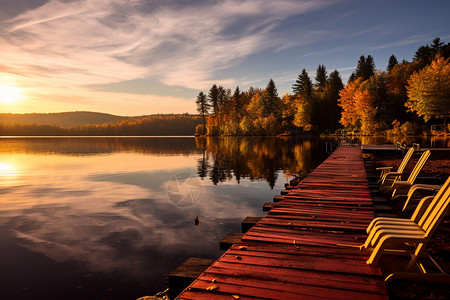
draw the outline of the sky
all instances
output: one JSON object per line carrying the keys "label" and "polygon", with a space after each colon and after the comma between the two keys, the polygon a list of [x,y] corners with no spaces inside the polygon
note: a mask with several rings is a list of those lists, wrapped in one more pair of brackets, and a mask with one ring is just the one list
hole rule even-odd
{"label": "sky", "polygon": [[437,36],[446,43],[450,41],[450,0],[417,1],[413,0],[310,0],[226,0],[222,1],[148,0],[0,0],[0,113],[41,113],[71,111],[94,111],[126,116],[148,115],[158,113],[196,113],[195,99],[200,91],[207,92],[214,83],[234,90],[237,85],[244,91],[251,86],[264,88],[271,78],[275,81],[280,96],[292,90],[292,86],[302,69],[306,69],[313,80],[319,63],[326,66],[328,73],[337,69],[345,84],[361,55],[373,55],[378,70],[385,70],[389,58],[393,53],[399,61],[405,60],[411,61],[418,47],[428,44]]}

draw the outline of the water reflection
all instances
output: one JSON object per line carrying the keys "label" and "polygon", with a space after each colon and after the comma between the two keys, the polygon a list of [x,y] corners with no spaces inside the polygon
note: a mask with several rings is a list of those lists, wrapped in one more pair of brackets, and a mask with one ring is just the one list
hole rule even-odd
{"label": "water reflection", "polygon": [[68,155],[88,155],[103,154],[119,152],[129,152],[167,155],[192,154],[197,152],[195,141],[193,137],[181,137],[177,138],[171,137],[153,137],[149,138],[135,137],[52,137],[54,138],[45,137],[41,138],[37,137],[25,137],[23,138],[0,138],[2,142],[0,149],[0,153],[54,153]]}
{"label": "water reflection", "polygon": [[[320,141],[267,138],[248,139],[140,138],[60,138],[56,139],[1,139],[0,152],[0,299],[135,299],[141,296],[153,294],[165,287],[165,275],[189,256],[217,258],[221,253],[217,242],[230,231],[239,232],[241,221],[247,216],[259,216],[263,214],[261,207],[283,188],[284,180],[276,180],[286,174],[315,167],[325,155]],[[189,174],[195,177],[201,186],[201,196],[192,206],[178,206],[169,196],[170,183],[177,174]],[[198,226],[193,223],[197,215],[200,222]]]}
{"label": "water reflection", "polygon": [[0,162],[0,177],[9,177],[16,172],[15,171],[16,168],[12,165],[8,163],[2,162]]}
{"label": "water reflection", "polygon": [[[208,177],[214,185],[230,180],[234,177],[239,184],[241,178],[247,178],[251,180],[266,180],[271,188],[273,188],[278,178],[278,170],[283,170],[284,174],[288,175],[302,171],[308,171],[314,166],[315,162],[324,158],[324,152],[323,147],[318,140],[303,139],[297,140],[290,138],[276,138],[272,137],[260,138],[236,138],[232,137],[218,138],[196,138],[197,148],[202,150],[202,158],[198,160],[198,175],[201,179]],[[313,147],[322,151],[311,151]]]}

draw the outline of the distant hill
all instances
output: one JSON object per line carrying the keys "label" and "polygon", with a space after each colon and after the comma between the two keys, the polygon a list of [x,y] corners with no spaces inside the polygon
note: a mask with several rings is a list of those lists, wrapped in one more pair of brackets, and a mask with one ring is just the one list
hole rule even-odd
{"label": "distant hill", "polygon": [[31,114],[0,114],[0,136],[164,136],[193,135],[198,125],[202,123],[202,117],[198,115],[182,114],[162,114],[134,117],[124,117],[100,113],[84,112],[73,112],[69,113]]}
{"label": "distant hill", "polygon": [[72,126],[94,124],[114,123],[125,120],[135,119],[138,117],[129,117],[119,116],[103,113],[80,111],[75,112],[49,113],[32,113],[22,114],[0,113],[0,123],[9,124],[26,124],[49,125],[54,125],[63,127]]}

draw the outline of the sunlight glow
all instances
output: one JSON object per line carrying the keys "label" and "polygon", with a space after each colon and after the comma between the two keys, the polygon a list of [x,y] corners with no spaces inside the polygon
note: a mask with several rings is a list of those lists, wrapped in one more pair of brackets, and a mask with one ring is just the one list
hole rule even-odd
{"label": "sunlight glow", "polygon": [[9,164],[4,162],[0,162],[0,177],[7,176],[9,176],[16,171],[16,168],[13,166]]}
{"label": "sunlight glow", "polygon": [[21,97],[21,91],[19,88],[12,86],[4,85],[0,85],[0,103],[5,104],[12,104],[19,100]]}

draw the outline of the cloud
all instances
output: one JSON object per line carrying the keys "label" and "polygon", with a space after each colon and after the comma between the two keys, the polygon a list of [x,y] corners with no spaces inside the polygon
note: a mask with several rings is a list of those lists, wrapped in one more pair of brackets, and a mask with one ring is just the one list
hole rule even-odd
{"label": "cloud", "polygon": [[[308,38],[300,42],[293,42],[283,37],[275,37],[273,31],[284,19],[310,12],[330,5],[331,1],[298,1],[284,0],[280,1],[258,0],[239,1],[235,0],[209,2],[184,5],[169,2],[162,4],[158,1],[82,0],[67,2],[52,0],[37,8],[26,11],[14,18],[1,24],[4,29],[0,34],[0,53],[4,67],[13,70],[24,77],[36,78],[51,87],[80,86],[90,84],[104,84],[140,78],[156,78],[164,84],[198,89],[208,87],[213,81],[215,72],[237,64],[250,55],[269,49],[285,49],[301,43],[308,43]],[[233,83],[233,79],[224,79],[223,83]]]}
{"label": "cloud", "polygon": [[376,50],[399,47],[410,45],[426,42],[428,38],[424,35],[420,35],[422,36],[412,36],[389,43],[371,47],[363,48],[363,50],[372,50],[372,51]]}

